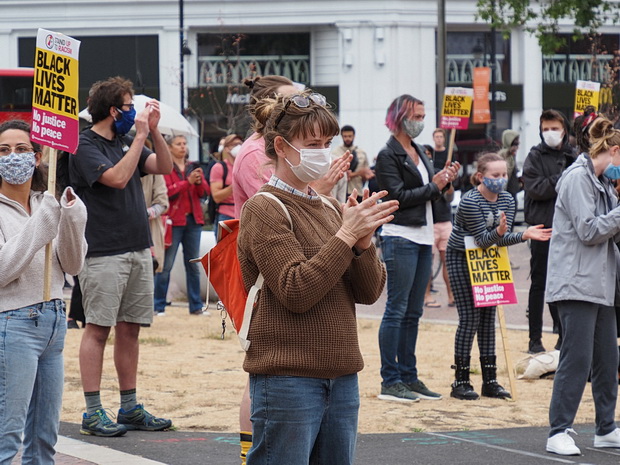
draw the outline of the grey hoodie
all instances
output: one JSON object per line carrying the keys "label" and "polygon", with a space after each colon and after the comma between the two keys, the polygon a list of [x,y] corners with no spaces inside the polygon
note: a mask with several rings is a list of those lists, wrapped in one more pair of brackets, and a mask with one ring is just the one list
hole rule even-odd
{"label": "grey hoodie", "polygon": [[620,254],[615,242],[620,239],[620,209],[615,191],[608,179],[595,175],[591,159],[584,153],[564,172],[556,187],[558,193],[553,222],[553,231],[550,245],[546,289],[546,302],[554,302],[568,300],[579,300],[612,307],[615,302]]}

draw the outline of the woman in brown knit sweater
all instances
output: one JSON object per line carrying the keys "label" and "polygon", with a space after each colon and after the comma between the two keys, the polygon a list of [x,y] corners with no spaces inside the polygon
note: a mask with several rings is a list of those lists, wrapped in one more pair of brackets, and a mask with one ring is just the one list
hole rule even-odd
{"label": "woman in brown knit sweater", "polygon": [[393,218],[392,213],[399,207],[396,201],[378,202],[386,193],[364,194],[362,203],[356,202],[356,191],[342,208],[335,200],[322,198],[307,184],[323,176],[329,168],[331,139],[338,133],[339,125],[320,94],[304,93],[276,99],[266,99],[257,104],[256,111],[263,113],[267,122],[264,134],[267,155],[275,164],[275,173],[261,191],[277,196],[290,215],[290,223],[282,206],[267,196],[257,195],[246,202],[241,217],[238,252],[245,285],[249,290],[261,272],[264,282],[260,297],[254,309],[248,338],[251,342],[243,367],[250,374],[251,414],[254,441],[247,460],[248,465],[313,463],[346,465],[353,462],[356,439],[359,398],[357,374],[364,366],[357,338],[355,303],[371,304],[379,297],[385,282],[385,271],[377,256],[371,238],[375,229]]}

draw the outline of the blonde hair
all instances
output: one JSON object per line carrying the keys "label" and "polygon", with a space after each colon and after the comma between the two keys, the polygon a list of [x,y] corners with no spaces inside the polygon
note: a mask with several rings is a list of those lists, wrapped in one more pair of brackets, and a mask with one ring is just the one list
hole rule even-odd
{"label": "blonde hair", "polygon": [[236,134],[229,134],[224,138],[223,143],[223,147],[227,147],[233,144],[236,140],[240,142],[242,142],[242,138],[240,137]]}
{"label": "blonde hair", "polygon": [[472,174],[470,179],[472,185],[476,186],[480,184],[480,182],[477,178],[478,173],[484,174],[487,170],[489,164],[497,161],[501,161],[506,162],[506,161],[502,156],[497,153],[493,152],[488,152],[480,155],[477,159],[477,170]]}
{"label": "blonde hair", "polygon": [[591,158],[595,158],[601,153],[609,150],[613,146],[620,145],[620,130],[614,128],[612,122],[604,117],[600,116],[594,120],[589,130],[590,150],[590,154]]}
{"label": "blonde hair", "polygon": [[[264,98],[257,102],[254,109],[256,118],[264,122],[263,136],[265,141],[265,153],[271,160],[278,160],[274,145],[275,136],[281,136],[289,142],[299,136],[303,138],[310,136],[336,136],[339,132],[339,125],[337,119],[329,109],[311,101],[308,107],[300,108],[289,100],[296,95],[290,96],[277,96],[273,98]],[[306,91],[297,95],[309,96],[313,91]],[[318,126],[319,134],[315,134],[315,126]],[[274,127],[279,118],[278,126]]]}
{"label": "blonde hair", "polygon": [[276,96],[280,87],[285,86],[292,86],[295,84],[291,80],[283,76],[275,75],[267,75],[265,76],[257,76],[252,79],[245,79],[244,84],[251,89],[251,100],[248,106],[248,110],[253,119],[252,128],[255,132],[262,135],[264,128],[264,121],[258,119],[255,113],[255,107],[257,103],[264,98],[272,98]]}

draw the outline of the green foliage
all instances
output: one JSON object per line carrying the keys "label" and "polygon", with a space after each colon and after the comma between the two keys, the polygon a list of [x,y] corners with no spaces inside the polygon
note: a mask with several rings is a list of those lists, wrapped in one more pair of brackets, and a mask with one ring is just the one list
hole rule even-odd
{"label": "green foliage", "polygon": [[558,35],[560,29],[559,22],[566,20],[573,25],[573,35],[576,40],[586,34],[595,34],[604,23],[609,21],[615,24],[620,18],[620,11],[618,5],[614,2],[603,0],[477,0],[477,18],[481,19],[506,34],[513,28],[522,27],[537,37],[543,53],[547,55],[555,53],[557,49],[565,45],[565,39]]}

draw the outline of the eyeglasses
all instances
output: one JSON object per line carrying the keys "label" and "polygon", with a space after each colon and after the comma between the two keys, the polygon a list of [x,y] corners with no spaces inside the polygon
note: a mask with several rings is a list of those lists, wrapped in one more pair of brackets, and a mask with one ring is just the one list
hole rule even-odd
{"label": "eyeglasses", "polygon": [[303,95],[297,95],[291,96],[285,105],[283,110],[277,118],[274,125],[274,129],[276,129],[286,113],[291,103],[293,103],[299,108],[305,108],[309,107],[312,102],[323,107],[327,105],[326,97],[321,94],[317,93],[313,93],[307,96]]}
{"label": "eyeglasses", "polygon": [[34,148],[30,146],[24,145],[20,145],[13,147],[7,146],[9,145],[0,146],[0,156],[6,156],[12,153],[21,154],[27,153],[31,153],[35,152]]}
{"label": "eyeglasses", "polygon": [[135,107],[136,106],[132,103],[128,104],[123,104],[116,108],[120,110],[123,107],[129,107],[129,111],[134,109]]}

